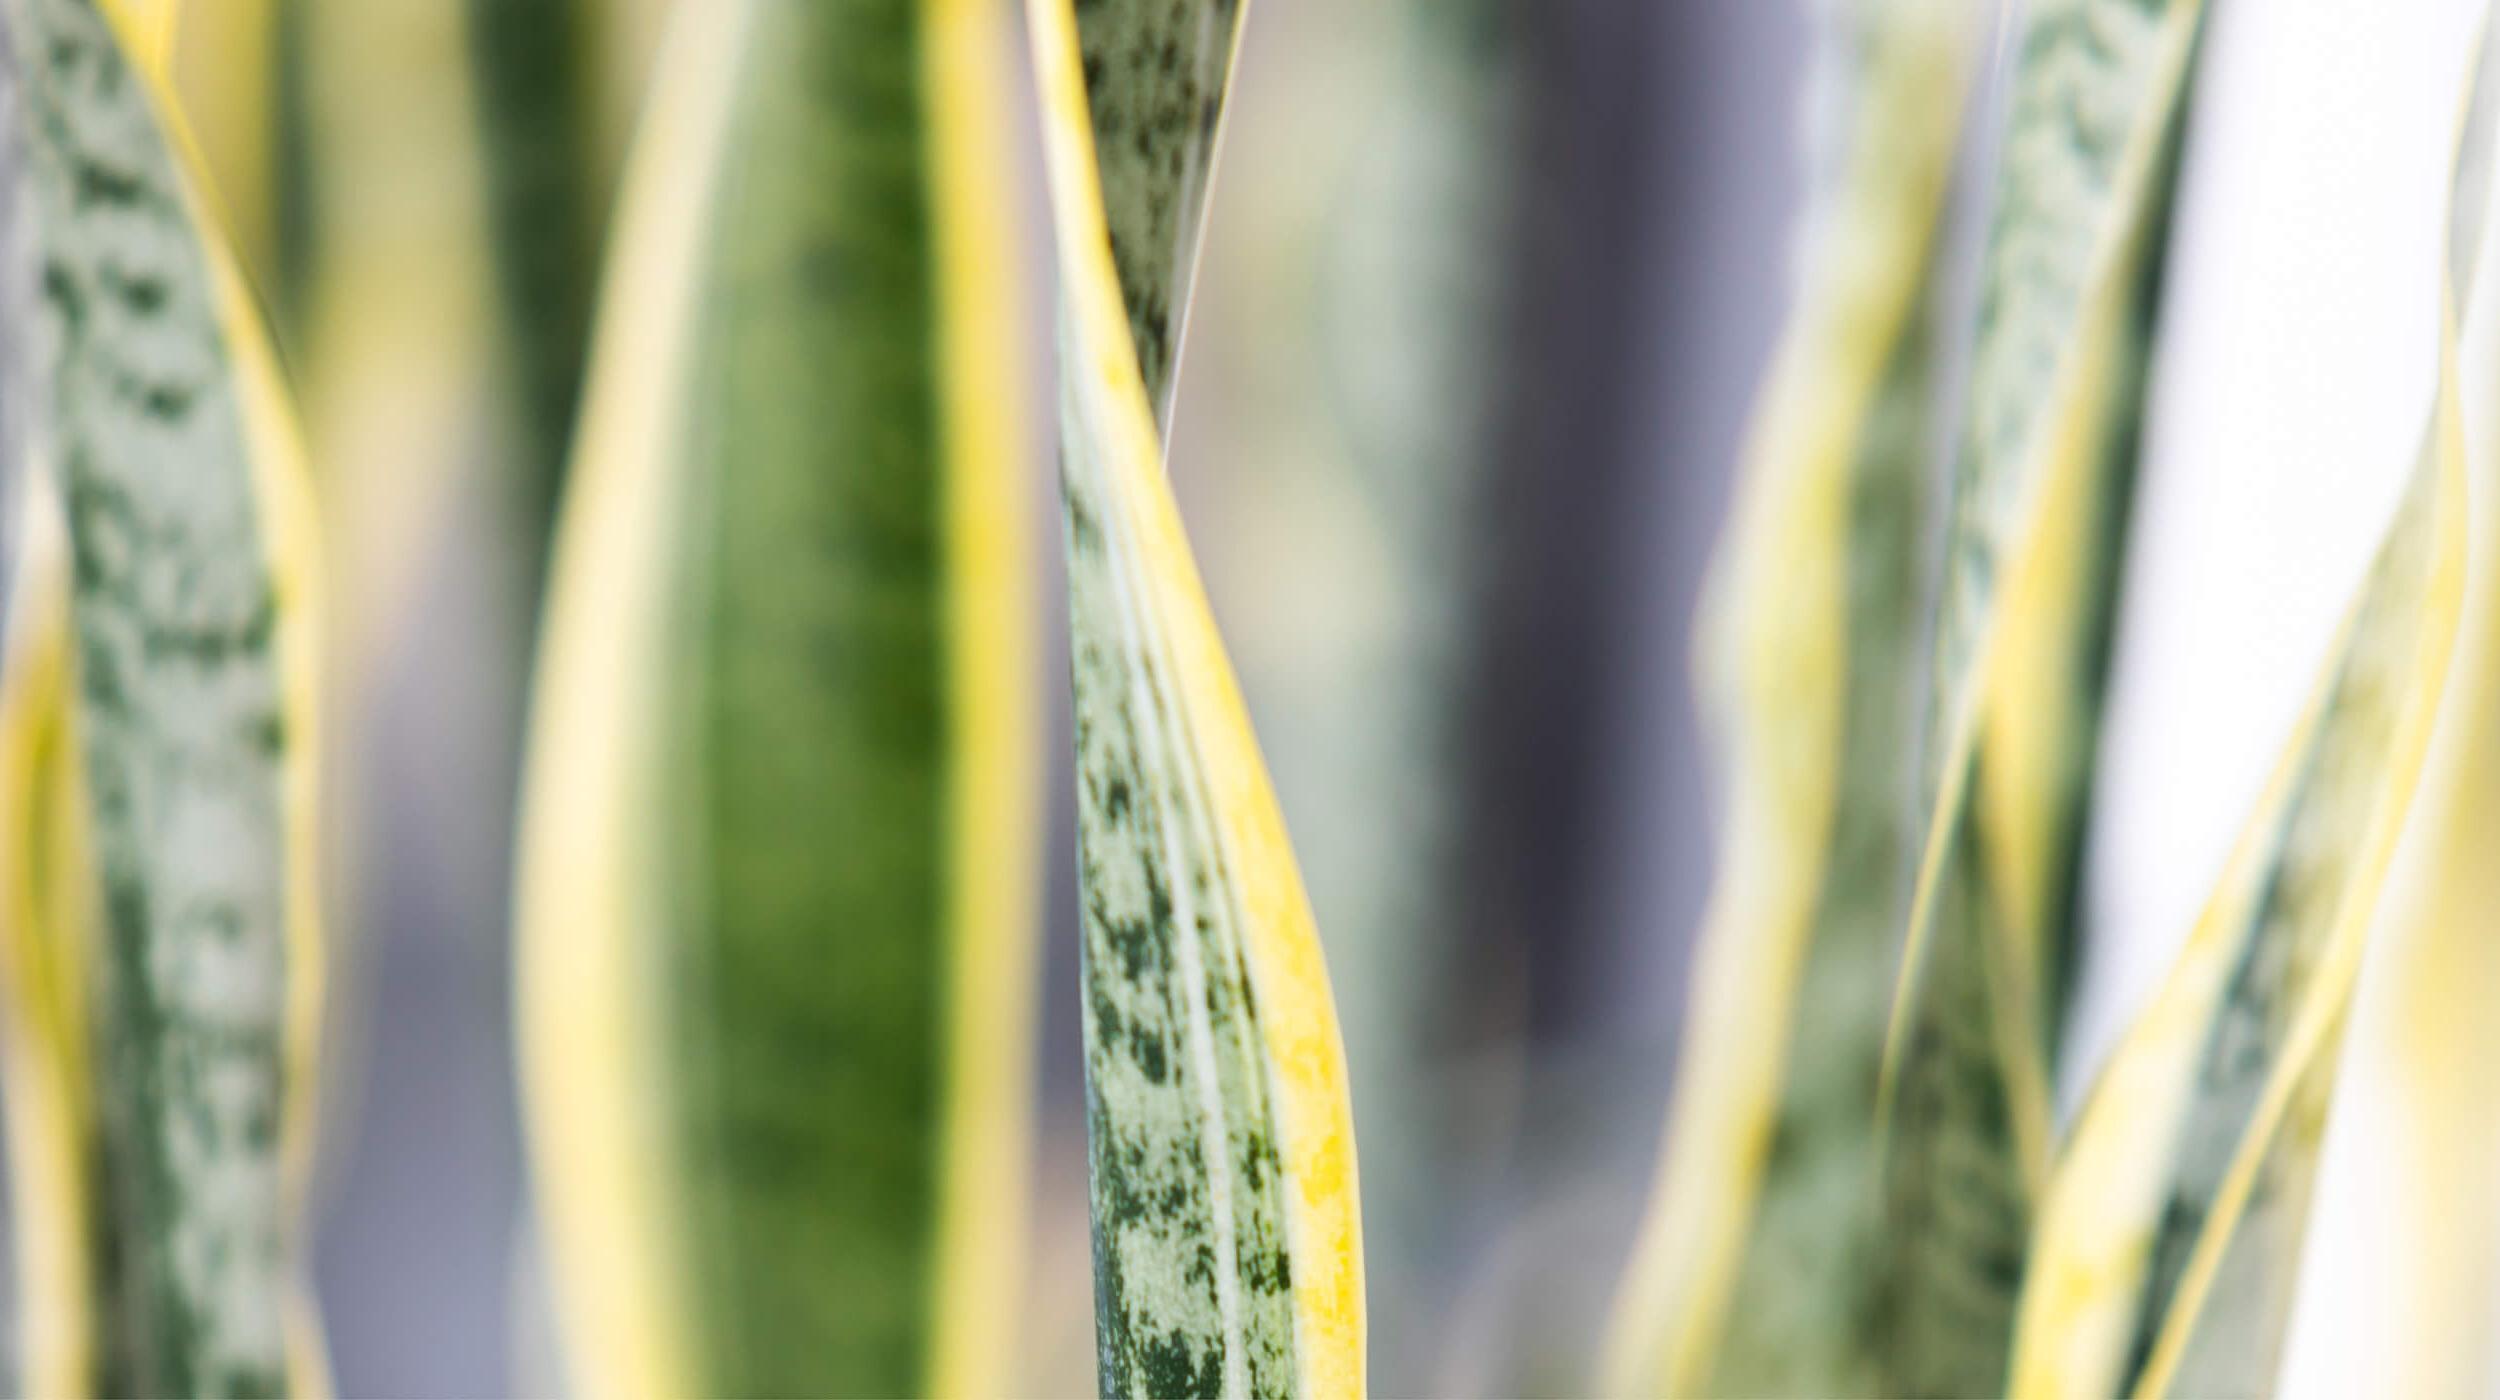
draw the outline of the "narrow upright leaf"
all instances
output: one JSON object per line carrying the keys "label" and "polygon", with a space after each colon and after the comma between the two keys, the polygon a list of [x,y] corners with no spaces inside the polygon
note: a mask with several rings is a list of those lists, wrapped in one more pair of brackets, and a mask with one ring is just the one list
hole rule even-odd
{"label": "narrow upright leaf", "polygon": [[2052,1051],[2065,1003],[2081,816],[2093,760],[2112,606],[2179,129],[2203,11],[2201,0],[2041,0],[2025,12],[1984,273],[1967,424],[1953,474],[1925,793],[1932,805],[1885,1064],[1885,1390],[1905,1394],[1991,1394],[2003,1388],[2031,1218],[2050,1158]]}
{"label": "narrow upright leaf", "polygon": [[[2270,1371],[2274,1358],[2240,1348],[2250,1305],[2273,1308],[2298,1232],[2339,1066],[2365,1076],[2370,1141],[2353,1162],[2374,1187],[2362,1272],[2325,1281],[2346,1289],[2357,1276],[2379,1297],[2350,1321],[2386,1394],[2449,1395],[2488,1392],[2496,1373],[2489,1305],[2500,1276],[2500,1191],[2490,1173],[2500,1153],[2500,1106],[2492,1071],[2500,1062],[2491,997],[2500,980],[2500,867],[2491,860],[2500,809],[2500,419],[2500,205],[2493,146],[2500,141],[2500,44],[2487,16],[2457,163],[2443,299],[2440,380],[2432,433],[2438,474],[2437,520],[2414,545],[2435,580],[2425,591],[2419,650],[2372,824],[2352,858],[2385,869],[2385,893],[2366,899],[2357,880],[2295,1004],[2185,1270],[2139,1393],[2203,1394]],[[2450,626],[2444,685],[2426,660]],[[2418,772],[2418,794],[2407,805],[2400,777]],[[2345,1049],[2346,1021],[2368,1032]],[[2376,964],[2358,986],[2364,955]],[[2357,994],[2373,1003],[2356,1019]]]}
{"label": "narrow upright leaf", "polygon": [[1343,1060],[1319,945],[1277,808],[1165,477],[1153,403],[1165,397],[1238,14],[1234,0],[1098,0],[1029,0],[1062,285],[1063,477],[1070,584],[1084,924],[1084,975],[1100,1387],[1106,1395],[1360,1395],[1364,1384],[1362,1273],[1354,1153]]}
{"label": "narrow upright leaf", "polygon": [[2013,1379],[2024,1395],[2234,1394],[2270,1391],[2289,1311],[2341,1038],[2365,935],[2379,914],[2390,862],[2410,811],[2446,682],[2464,589],[2467,475],[2456,332],[2461,307],[2478,278],[2490,177],[2494,75],[2484,70],[2462,111],[2447,262],[2442,271],[2437,394],[2409,491],[2321,674],[2316,693],[2207,908],[2157,997],[2138,1018],[2103,1072],[2053,1178],[2026,1283]]}
{"label": "narrow upright leaf", "polygon": [[28,1220],[20,1264],[30,1317],[27,1383],[48,1393],[259,1395],[322,1388],[319,1343],[299,1284],[320,962],[312,841],[314,729],[311,540],[291,419],[259,319],[204,204],[156,64],[133,55],[171,10],[109,16],[88,0],[8,0],[0,9],[0,170],[6,177],[4,453],[25,505],[6,723],[10,950],[12,1158]]}
{"label": "narrow upright leaf", "polygon": [[599,157],[593,41],[599,6],[588,0],[466,0],[466,15],[497,280],[497,326],[507,369],[514,442],[508,482],[510,528],[533,588],[558,491],[581,384],[599,241],[607,202],[606,171]]}
{"label": "narrow upright leaf", "polygon": [[598,322],[588,402],[556,558],[528,779],[518,897],[522,1064],[537,1188],[569,1360],[585,1395],[970,1394],[1004,1389],[1020,1257],[1033,931],[1031,666],[999,93],[1003,14],[976,0],[732,1],[683,6],[636,153]]}
{"label": "narrow upright leaf", "polygon": [[1862,1394],[1881,1390],[1873,1103],[1898,927],[1913,855],[1911,744],[1933,426],[1939,226],[1988,6],[1973,0],[1827,6],[1815,100],[1817,165],[1794,313],[1765,389],[1707,615],[1705,687],[1729,750],[1732,823],[1702,941],[1658,1189],[1614,1318],[1605,1382],[1615,1394],[1767,1393]]}

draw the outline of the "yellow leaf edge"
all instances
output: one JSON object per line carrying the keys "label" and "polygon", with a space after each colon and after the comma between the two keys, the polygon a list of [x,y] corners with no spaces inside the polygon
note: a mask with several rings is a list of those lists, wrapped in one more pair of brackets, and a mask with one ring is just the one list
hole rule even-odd
{"label": "yellow leaf edge", "polygon": [[1071,0],[1027,0],[1062,293],[1070,328],[1062,371],[1069,405],[1106,461],[1116,517],[1107,523],[1151,630],[1170,651],[1177,708],[1212,797],[1216,835],[1237,878],[1246,960],[1258,1000],[1261,1043],[1277,1105],[1286,1181],[1299,1390],[1319,1397],[1363,1394],[1365,1312],[1355,1149],[1344,1057],[1319,940],[1282,819],[1162,466],[1162,450],[1114,270]]}

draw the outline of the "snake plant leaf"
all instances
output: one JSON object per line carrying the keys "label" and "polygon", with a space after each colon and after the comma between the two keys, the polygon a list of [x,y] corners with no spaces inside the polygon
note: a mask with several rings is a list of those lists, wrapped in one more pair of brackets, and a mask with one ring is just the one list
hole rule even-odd
{"label": "snake plant leaf", "polygon": [[30,1229],[19,1260],[31,1318],[27,1381],[47,1393],[275,1394],[324,1388],[318,1336],[299,1280],[321,959],[313,852],[315,603],[309,512],[290,413],[258,315],[203,203],[161,69],[141,60],[142,16],[77,0],[10,0],[0,8],[0,168],[11,182],[5,452],[26,501],[13,652],[30,663],[10,683],[6,729],[11,830],[9,976],[13,1162]]}
{"label": "snake plant leaf", "polygon": [[101,0],[101,8],[123,37],[129,60],[139,68],[161,76],[170,74],[173,48],[182,8],[179,0]]}
{"label": "snake plant leaf", "polygon": [[[2490,1390],[2495,1375],[2489,1312],[2500,1231],[2500,1191],[2490,1174],[2500,1143],[2500,1097],[2493,1094],[2492,1068],[2500,1063],[2500,1026],[2490,1014],[2490,996],[2500,979],[2500,870],[2489,857],[2500,837],[2500,417],[2492,386],[2500,383],[2500,276],[2488,275],[2500,253],[2500,217],[2482,214],[2478,271],[2466,303],[2455,362],[2465,443],[2465,578],[2455,655],[2430,740],[2419,797],[2401,844],[2381,925],[2375,932],[2350,1062],[2375,1092],[2374,1140],[2361,1163],[2388,1192],[2371,1214],[2372,1243],[2361,1261],[2388,1297],[2372,1310],[2370,1366],[2394,1394],[2472,1394]],[[2483,92],[2492,97],[2493,39],[2485,37]],[[2500,140],[2500,128],[2478,124],[2467,139]],[[2287,1094],[2282,1116],[2293,1120],[2301,1105]],[[2253,1181],[2246,1193],[2258,1202],[2265,1183]],[[2331,1069],[2332,1043],[2318,1047]],[[2475,121],[2494,122],[2488,105]]]}
{"label": "snake plant leaf", "polygon": [[1940,226],[1988,6],[1968,0],[1827,6],[1815,97],[1817,168],[1794,316],[1772,365],[1705,615],[1705,688],[1730,757],[1731,829],[1697,957],[1689,1023],[1656,1194],[1613,1318],[1605,1385],[1612,1394],[1875,1393],[1878,1375],[1874,1098],[1900,911],[1909,893],[1915,674],[1934,422]]}
{"label": "snake plant leaf", "polygon": [[1016,415],[1011,238],[1002,174],[1005,15],[975,0],[739,1],[682,8],[635,152],[597,324],[585,416],[555,559],[525,801],[518,902],[522,1066],[535,1180],[568,1357],[584,1394],[992,1394],[1002,1389],[1020,1260],[1035,882],[1030,841],[1037,757]]}
{"label": "snake plant leaf", "polygon": [[[2189,1395],[2267,1391],[2288,1308],[2324,1107],[2316,1086],[2300,1085],[2296,1117],[2261,1125],[2271,1136],[2264,1188],[2243,1202],[2220,1201],[2234,1162],[2259,1128],[2270,1081],[2289,1056],[2300,1012],[2339,970],[2334,944],[2366,930],[2421,757],[2446,658],[2462,575],[2457,525],[2455,415],[2446,409],[2405,508],[2394,524],[2311,702],[2217,889],[2167,980],[2105,1067],[2053,1175],[2032,1248],[2012,1375],[2018,1395],[2163,1393],[2175,1376]],[[2248,1264],[2243,1279],[2194,1299],[2181,1296],[2191,1258],[2215,1247]],[[2186,1346],[2204,1359],[2188,1373],[2176,1372]]]}
{"label": "snake plant leaf", "polygon": [[168,74],[206,174],[205,181],[248,284],[268,300],[278,288],[274,236],[280,0],[217,0],[183,6],[171,33]]}
{"label": "snake plant leaf", "polygon": [[2051,1053],[2064,1002],[2080,820],[2092,763],[2114,588],[2182,109],[2204,10],[2199,0],[2042,0],[2023,17],[1971,369],[1968,424],[1953,472],[1925,792],[1931,807],[1882,1077],[1886,1391],[1919,1394],[1992,1393],[2002,1388],[2032,1213],[2049,1161]]}
{"label": "snake plant leaf", "polygon": [[2399,837],[2411,811],[2455,647],[2464,586],[2468,482],[2456,326],[2481,256],[2495,86],[2486,70],[2463,114],[2443,300],[2436,401],[2406,502],[2391,525],[2311,701],[2207,908],[2163,986],[2106,1066],[2050,1185],[2026,1285],[2013,1379],[2023,1395],[2259,1393],[2270,1389],[2288,1317],[2341,1039],[2366,934],[2378,916]]}
{"label": "snake plant leaf", "polygon": [[1093,179],[1138,369],[1159,423],[1167,427],[1173,376],[1225,102],[1245,11],[1243,0],[1085,0],[1076,27],[1095,167]]}
{"label": "snake plant leaf", "polygon": [[97,927],[79,757],[70,723],[70,620],[65,528],[48,474],[36,472],[20,481],[15,501],[18,534],[4,656],[0,654],[0,830],[12,834],[0,847],[0,956],[7,1011],[0,1027],[0,1088],[4,1088],[9,1151],[11,1217],[17,1239],[19,1389],[27,1395],[79,1395],[94,1392],[101,1261],[91,1236],[102,1223],[87,985]]}
{"label": "snake plant leaf", "polygon": [[1362,1268],[1350,1106],[1326,971],[1288,840],[1165,476],[1153,402],[1165,389],[1238,9],[1233,3],[1088,3],[1029,0],[1062,291],[1063,494],[1071,603],[1099,1382],[1104,1395],[1360,1395],[1364,1384]]}
{"label": "snake plant leaf", "polygon": [[492,226],[499,330],[510,371],[516,457],[511,475],[511,525],[516,539],[534,562],[553,511],[576,409],[587,342],[600,216],[606,207],[592,38],[599,8],[582,0],[467,0],[466,16]]}

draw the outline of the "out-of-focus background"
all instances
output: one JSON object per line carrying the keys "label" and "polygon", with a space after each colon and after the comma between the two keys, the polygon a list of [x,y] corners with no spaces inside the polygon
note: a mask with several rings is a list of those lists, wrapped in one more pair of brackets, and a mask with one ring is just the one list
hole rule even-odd
{"label": "out-of-focus background", "polygon": [[[1707,881],[1707,782],[1684,682],[1689,618],[1757,373],[1780,317],[1808,17],[1800,5],[1721,0],[1363,4],[1260,0],[1251,5],[1179,387],[1172,465],[1327,937],[1355,1077],[1372,1273],[1375,1379],[1382,1393],[1507,1393],[1585,1385],[1597,1327],[1647,1185],[1680,1005],[1682,951]],[[483,339],[493,285],[459,0],[280,0],[303,8],[298,41],[318,45],[312,138],[362,155],[313,160],[313,207],[343,230],[314,244],[304,350],[351,367],[305,389],[316,442],[360,459],[343,488],[365,636],[352,760],[377,798],[355,810],[351,933],[315,1265],[342,1393],[486,1394],[555,1384],[533,1258],[509,1055],[505,900],[523,584],[508,533],[515,449]],[[1054,615],[1035,695],[1052,707],[1059,771],[1048,794],[1048,923],[1026,1388],[1040,1395],[1093,1391],[1064,640]],[[1035,514],[1056,556],[1049,263],[1033,134],[1017,133],[1028,267]],[[628,35],[606,61],[610,105],[624,108],[653,38]],[[207,63],[216,12],[242,0],[191,0],[185,55]]]}
{"label": "out-of-focus background", "polygon": [[[1649,1182],[1682,1012],[1683,964],[1710,874],[1713,767],[1687,693],[1691,619],[1757,380],[1786,304],[1807,0],[1253,0],[1179,386],[1172,469],[1306,869],[1346,1026],[1364,1171],[1376,1388],[1383,1394],[1516,1395],[1580,1388]],[[330,519],[342,693],[335,829],[343,949],[314,1266],[343,1394],[542,1394],[556,1385],[531,1234],[510,1057],[506,881],[537,523],[527,430],[490,330],[497,291],[464,0],[188,0],[179,69],[296,366]],[[2164,344],[2091,870],[2097,919],[2080,1041],[2105,1046],[2186,927],[2386,513],[2428,388],[2432,289],[2351,268],[2435,268],[2444,125],[2464,0],[2391,8],[2281,0],[2217,8],[2190,138]],[[1093,1391],[1063,634],[1033,694],[1054,713],[1041,1101],[1023,1391]],[[621,148],[664,0],[604,0],[615,15],[569,115]],[[289,141],[258,147],[249,47],[230,38],[278,8],[317,60],[281,99]],[[1033,405],[1051,405],[1050,286],[1031,131],[1019,131]],[[1038,522],[1055,535],[1052,435],[1037,412],[1031,461]],[[2329,1165],[2321,1241],[2354,1234],[2353,1171]],[[2335,1347],[2296,1336],[2290,1378],[2335,1393]]]}

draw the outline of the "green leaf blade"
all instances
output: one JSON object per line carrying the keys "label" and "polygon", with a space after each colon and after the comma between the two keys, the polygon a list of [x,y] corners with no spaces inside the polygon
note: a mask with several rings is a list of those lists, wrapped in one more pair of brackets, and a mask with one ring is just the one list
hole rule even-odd
{"label": "green leaf blade", "polygon": [[127,51],[114,19],[82,0],[13,0],[1,14],[13,203],[11,380],[12,468],[56,484],[66,527],[66,624],[74,641],[65,722],[78,744],[90,896],[71,897],[59,922],[15,936],[49,941],[69,960],[85,1045],[52,1044],[60,1062],[34,1072],[77,1078],[76,1169],[84,1174],[86,1334],[41,1340],[31,1365],[43,1382],[118,1393],[273,1394],[322,1386],[301,1275],[301,1219],[320,970],[310,832],[313,754],[311,588],[291,424],[267,345],[228,252],[206,220],[158,74]]}
{"label": "green leaf blade", "polygon": [[1614,1316],[1605,1385],[1616,1394],[1876,1393],[1883,1297],[1872,1112],[1898,921],[1909,892],[1915,715],[1940,353],[1942,224],[1987,8],[1966,3],[1836,7],[1827,11],[1814,109],[1823,117],[1795,312],[1765,389],[1705,615],[1704,692],[1730,739],[1732,823],[1698,956],[1691,1015],[1655,1198]]}
{"label": "green leaf blade", "polygon": [[1238,8],[1227,0],[1147,6],[1031,0],[1031,23],[1062,280],[1062,455],[1076,716],[1099,1380],[1105,1394],[1359,1394],[1364,1386],[1362,1267],[1350,1104],[1325,967],[1289,841],[1166,479],[1155,405],[1184,299],[1221,87],[1194,104],[1168,101],[1176,75],[1228,70]]}
{"label": "green leaf blade", "polygon": [[1018,1269],[1031,1006],[1033,738],[1004,236],[996,186],[995,25],[967,4],[888,0],[832,7],[755,3],[682,21],[642,150],[607,304],[550,620],[522,891],[525,1036],[534,1145],[575,1370],[594,1389],[648,1394],[993,1393],[1004,1388]]}
{"label": "green leaf blade", "polygon": [[2485,73],[2462,108],[2446,264],[2437,399],[2407,493],[2314,686],[2312,699],[2204,912],[2168,977],[2105,1067],[2052,1184],[2018,1337],[2016,1380],[2025,1393],[2241,1393],[2270,1389],[2287,1325],[2343,1032],[2366,932],[2377,916],[2447,684],[2465,582],[2466,448],[2459,399],[2456,317],[2482,251],[2493,86]]}
{"label": "green leaf blade", "polygon": [[1885,1069],[1889,1391],[1917,1394],[1991,1393],[2003,1387],[2031,1220],[2050,1153],[2052,1054],[2066,999],[2076,870],[2176,154],[2203,8],[2192,0],[2063,0],[2026,13],[1982,286],[1967,430],[1953,473],[1927,783],[1931,814]]}

